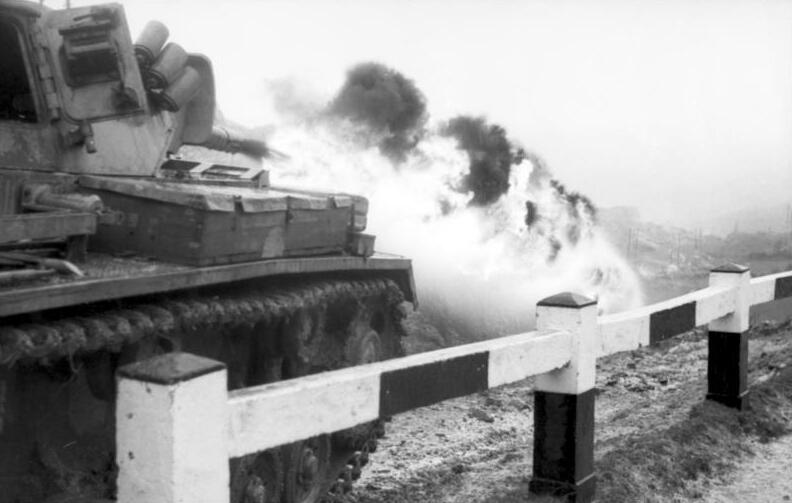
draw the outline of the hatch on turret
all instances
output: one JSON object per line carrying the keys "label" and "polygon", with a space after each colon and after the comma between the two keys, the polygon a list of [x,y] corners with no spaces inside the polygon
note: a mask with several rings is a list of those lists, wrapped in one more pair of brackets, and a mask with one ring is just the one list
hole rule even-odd
{"label": "hatch on turret", "polygon": [[64,112],[70,121],[77,122],[104,119],[117,116],[142,113],[146,111],[146,95],[135,57],[123,10],[120,5],[108,4],[52,12],[47,19],[45,30],[49,45],[56,53],[57,64],[53,65],[53,74]]}

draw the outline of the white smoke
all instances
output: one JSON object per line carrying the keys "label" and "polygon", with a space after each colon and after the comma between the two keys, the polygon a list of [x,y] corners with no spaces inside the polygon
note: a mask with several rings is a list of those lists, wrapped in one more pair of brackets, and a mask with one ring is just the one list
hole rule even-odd
{"label": "white smoke", "polygon": [[[398,166],[379,152],[377,139],[360,126],[342,120],[322,118],[307,122],[282,124],[269,139],[272,146],[288,154],[291,160],[270,165],[273,186],[287,186],[362,194],[370,200],[368,232],[377,235],[376,249],[412,257],[421,309],[442,330],[453,330],[463,341],[520,332],[532,328],[535,303],[542,298],[563,291],[574,291],[598,299],[602,312],[611,312],[637,307],[643,300],[637,276],[599,231],[588,212],[580,201],[570,203],[551,183],[551,176],[532,156],[512,168],[509,192],[489,207],[469,206],[471,195],[460,191],[469,166],[468,154],[457,148],[455,140],[430,131]],[[526,225],[526,200],[534,203],[538,217],[530,226]]]}

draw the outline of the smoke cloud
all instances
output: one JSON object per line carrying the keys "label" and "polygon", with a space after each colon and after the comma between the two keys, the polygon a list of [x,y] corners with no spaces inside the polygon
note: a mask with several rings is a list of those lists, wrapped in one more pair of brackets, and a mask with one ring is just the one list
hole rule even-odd
{"label": "smoke cloud", "polygon": [[325,107],[326,100],[315,90],[305,83],[295,78],[280,78],[265,81],[265,89],[271,100],[275,112],[285,121],[300,121],[319,115]]}
{"label": "smoke cloud", "polygon": [[379,146],[383,153],[398,161],[404,161],[408,152],[413,149],[420,139],[427,120],[426,101],[423,94],[412,81],[397,71],[378,63],[364,63],[356,66],[348,71],[346,80],[328,109],[329,114],[362,123],[381,136]]}
{"label": "smoke cloud", "polygon": [[[563,291],[575,291],[598,299],[601,311],[612,312],[641,305],[642,295],[637,276],[597,229],[595,208],[587,197],[570,190],[553,177],[545,162],[536,154],[519,146],[501,127],[481,117],[458,116],[445,121],[430,122],[425,99],[413,82],[394,70],[371,62],[350,69],[345,83],[324,111],[312,113],[303,121],[286,120],[274,128],[270,141],[274,147],[291,155],[289,162],[269,165],[273,185],[358,193],[370,200],[368,232],[377,235],[376,249],[412,258],[423,317],[439,329],[446,342],[462,342],[527,330],[533,326],[533,305],[542,298]],[[287,108],[290,114],[301,107],[290,104]]]}
{"label": "smoke cloud", "polygon": [[459,116],[450,120],[442,129],[442,134],[455,138],[458,142],[458,146],[467,153],[469,160],[469,173],[464,178],[462,190],[472,192],[471,204],[482,206],[491,204],[508,191],[510,174],[512,166],[521,163],[525,157],[523,149],[514,147],[507,137],[505,129],[495,124],[490,124],[482,117]]}

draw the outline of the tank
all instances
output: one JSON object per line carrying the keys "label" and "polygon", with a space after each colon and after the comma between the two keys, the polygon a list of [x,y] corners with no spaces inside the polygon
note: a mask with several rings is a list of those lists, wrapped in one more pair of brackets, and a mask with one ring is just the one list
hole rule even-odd
{"label": "tank", "polygon": [[[229,389],[241,388],[401,355],[402,320],[415,298],[410,260],[374,251],[374,237],[366,233],[367,199],[353,194],[313,192],[278,186],[267,168],[277,162],[288,170],[288,158],[251,133],[217,120],[211,61],[170,41],[166,26],[152,21],[133,42],[120,4],[56,10],[17,0],[0,1],[0,283],[0,503],[113,502],[115,495],[114,408],[117,367],[166,352],[185,351],[223,361],[228,367]],[[384,431],[381,421],[230,461],[232,503],[331,501],[349,490]]]}

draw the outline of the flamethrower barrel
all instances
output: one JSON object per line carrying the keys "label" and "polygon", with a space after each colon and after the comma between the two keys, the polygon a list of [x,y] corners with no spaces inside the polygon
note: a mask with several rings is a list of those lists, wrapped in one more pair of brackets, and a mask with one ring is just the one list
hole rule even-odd
{"label": "flamethrower barrel", "polygon": [[208,148],[233,153],[243,153],[257,157],[267,157],[271,154],[271,150],[263,139],[257,139],[223,127],[214,126],[210,136],[202,145]]}

